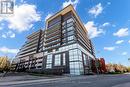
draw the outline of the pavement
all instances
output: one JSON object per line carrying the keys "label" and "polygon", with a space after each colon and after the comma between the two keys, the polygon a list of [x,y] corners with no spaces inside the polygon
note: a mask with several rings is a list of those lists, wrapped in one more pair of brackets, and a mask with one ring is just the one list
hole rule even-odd
{"label": "pavement", "polygon": [[[29,76],[25,79],[29,79],[29,80],[20,80],[22,81],[18,80],[19,81],[13,80],[11,81],[7,78],[12,78],[10,77],[9,76],[4,79],[0,79],[0,87],[130,87],[130,74],[120,74],[118,75],[94,75],[86,76],[88,75],[84,76],[69,76],[53,77],[40,77],[36,76],[36,77],[31,76],[29,77]],[[28,78],[34,78],[36,79],[30,79]],[[16,78],[17,78],[17,76],[13,76]],[[21,79],[23,76],[20,78]]]}

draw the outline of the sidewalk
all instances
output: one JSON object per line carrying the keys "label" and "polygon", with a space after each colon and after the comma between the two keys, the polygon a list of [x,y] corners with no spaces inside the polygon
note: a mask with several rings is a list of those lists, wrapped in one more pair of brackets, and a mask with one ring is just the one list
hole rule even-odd
{"label": "sidewalk", "polygon": [[42,82],[46,83],[50,81],[56,81],[60,80],[60,81],[65,79],[67,78],[55,78],[51,79],[43,79],[35,80],[23,81],[17,81],[7,82],[3,82],[1,83],[0,81],[0,86],[11,85],[24,84],[31,83],[35,83]]}
{"label": "sidewalk", "polygon": [[130,87],[130,81],[129,83],[119,84],[121,85],[111,86],[114,87]]}
{"label": "sidewalk", "polygon": [[23,76],[10,76],[4,77],[0,77],[0,84],[2,82],[6,82],[19,81],[23,81],[32,80],[43,79],[47,79],[49,77],[45,77],[35,76],[25,75]]}

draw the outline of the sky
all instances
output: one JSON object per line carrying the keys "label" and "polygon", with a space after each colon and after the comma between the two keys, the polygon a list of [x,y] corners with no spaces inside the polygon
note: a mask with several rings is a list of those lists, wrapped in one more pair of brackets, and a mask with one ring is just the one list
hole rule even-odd
{"label": "sky", "polygon": [[40,29],[45,29],[45,20],[54,14],[68,5],[71,4],[73,5],[82,22],[88,31],[88,34],[94,45],[95,49],[96,57],[101,57],[105,58],[107,64],[108,63],[119,63],[128,66],[130,66],[130,61],[128,61],[128,58],[130,58],[130,4],[129,6],[130,0],[15,0],[14,13],[13,15],[6,16],[0,15],[0,56],[8,56],[12,59],[14,58],[21,47],[25,42],[28,35]]}

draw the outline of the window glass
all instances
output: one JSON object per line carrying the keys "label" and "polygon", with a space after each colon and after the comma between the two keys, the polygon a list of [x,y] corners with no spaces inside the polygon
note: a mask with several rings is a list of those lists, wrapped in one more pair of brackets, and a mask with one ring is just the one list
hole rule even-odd
{"label": "window glass", "polygon": [[69,45],[69,49],[72,49],[72,45]]}
{"label": "window glass", "polygon": [[65,29],[61,31],[63,32],[61,33],[65,33]]}
{"label": "window glass", "polygon": [[51,64],[47,64],[46,67],[47,68],[51,68],[52,67]]}
{"label": "window glass", "polygon": [[62,55],[58,54],[56,55],[55,56],[55,61],[54,62],[55,66],[60,66],[61,64],[61,56]]}
{"label": "window glass", "polygon": [[75,61],[79,60],[79,59],[78,55],[74,55],[73,57],[74,57],[73,61]]}
{"label": "window glass", "polygon": [[48,55],[47,57],[46,68],[52,68],[52,55]]}
{"label": "window glass", "polygon": [[80,50],[78,50],[79,57],[80,56],[82,56],[82,54]]}
{"label": "window glass", "polygon": [[72,25],[71,27],[69,27],[68,26],[67,31],[70,31],[74,29]]}
{"label": "window glass", "polygon": [[62,25],[65,25],[66,23],[67,22],[63,22]]}
{"label": "window glass", "polygon": [[73,44],[72,46],[73,48],[77,48],[77,44]]}
{"label": "window glass", "polygon": [[48,28],[54,25],[55,24],[56,24],[61,21],[61,16],[59,16],[54,19],[48,22]]}
{"label": "window glass", "polygon": [[69,36],[68,38],[68,42],[69,41],[74,39],[74,36]]}
{"label": "window glass", "polygon": [[[69,60],[70,61],[69,64],[70,64],[70,74],[75,74],[75,75],[79,75],[83,73],[83,64],[82,64],[82,56],[80,56],[81,55],[81,51],[78,49],[71,50],[69,51]],[[80,55],[79,54],[80,54]]]}
{"label": "window glass", "polygon": [[63,55],[63,65],[66,65],[66,56],[64,52]]}
{"label": "window glass", "polygon": [[73,25],[73,22],[71,22],[67,24],[67,27],[69,27]]}
{"label": "window glass", "polygon": [[86,56],[87,55],[83,54],[84,63],[86,66]]}
{"label": "window glass", "polygon": [[69,36],[74,34],[74,31],[71,31],[67,33],[68,35]]}
{"label": "window glass", "polygon": [[71,18],[67,20],[67,23],[69,23],[73,21],[73,19]]}

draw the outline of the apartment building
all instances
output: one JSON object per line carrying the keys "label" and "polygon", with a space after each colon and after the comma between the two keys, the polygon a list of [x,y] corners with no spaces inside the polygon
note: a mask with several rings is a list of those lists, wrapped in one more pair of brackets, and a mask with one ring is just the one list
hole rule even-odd
{"label": "apartment building", "polygon": [[93,44],[92,43],[88,36],[87,31],[79,17],[74,9],[72,5],[70,5],[68,6],[49,18],[46,22],[46,29],[43,30],[39,30],[39,31],[32,34],[27,37],[27,41],[20,50],[16,57],[18,60],[19,58],[19,62],[17,62],[17,70],[21,70],[40,71],[45,73],[49,73],[58,74],[56,73],[69,74],[76,75],[87,74],[92,73],[92,60],[95,60],[95,56]]}
{"label": "apartment building", "polygon": [[[44,36],[43,38],[44,34],[44,31],[42,30],[38,30],[38,31],[33,33],[27,37],[27,41],[25,43],[21,48],[16,56],[15,60],[14,60],[12,65],[16,65],[16,63],[18,64],[17,65],[16,70],[21,71],[36,69],[37,69],[41,68],[42,64],[43,50],[43,46]],[[14,61],[18,61],[16,62]]]}

